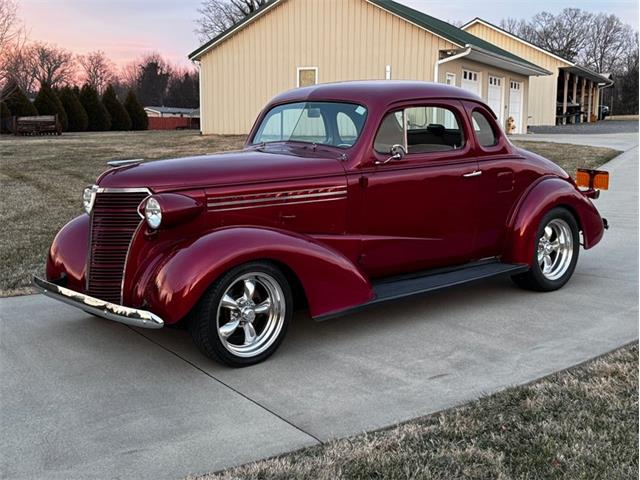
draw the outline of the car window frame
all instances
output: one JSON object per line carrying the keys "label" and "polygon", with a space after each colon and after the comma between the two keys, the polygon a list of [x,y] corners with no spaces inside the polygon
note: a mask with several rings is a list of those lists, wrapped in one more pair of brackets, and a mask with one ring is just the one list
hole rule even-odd
{"label": "car window frame", "polygon": [[[471,125],[476,142],[479,148],[486,150],[489,150],[495,147],[500,143],[500,139],[499,132],[495,124],[495,117],[488,112],[483,109],[477,108],[473,108],[470,113],[470,119]],[[474,118],[473,116],[476,112],[483,116],[487,122],[493,134],[494,139],[494,143],[490,145],[484,145],[480,143],[480,139],[476,130],[474,126]],[[490,112],[494,113],[493,111]]]}
{"label": "car window frame", "polygon": [[[339,147],[335,145],[320,143],[314,145],[330,148],[335,148],[341,151],[347,151],[355,148],[362,142],[369,121],[370,113],[370,108],[366,104],[357,101],[335,100],[289,100],[281,102],[274,103],[265,107],[254,123],[245,143],[246,147],[255,147],[264,143],[269,144],[284,143],[288,142],[312,145],[315,143],[295,140],[284,140],[269,142],[256,142],[255,140],[265,119],[274,109],[288,105],[314,103],[341,104],[354,106],[364,108],[365,111],[363,115],[362,126],[358,135],[354,143],[349,147]],[[336,118],[333,122],[325,122],[325,128],[328,135],[333,136],[338,135]],[[324,112],[320,112],[324,117]]]}
{"label": "car window frame", "polygon": [[[502,129],[498,123],[494,112],[490,108],[479,103],[467,104],[467,111],[470,124],[470,129],[476,149],[481,153],[488,154],[494,154],[504,152],[505,148],[505,144],[509,142],[504,131]],[[486,118],[493,130],[497,142],[492,146],[482,146],[479,141],[472,123],[473,122],[472,115],[476,111],[484,112]]]}
{"label": "car window frame", "polygon": [[[406,153],[402,160],[394,160],[383,165],[385,166],[436,163],[444,161],[468,161],[468,158],[458,158],[462,157],[468,157],[475,141],[470,139],[470,121],[463,103],[457,99],[432,99],[428,98],[401,102],[388,106],[379,118],[378,123],[370,143],[371,163],[383,161],[389,158],[390,154],[378,152],[375,148],[376,139],[386,117],[390,114],[412,108],[433,107],[445,108],[453,112],[464,137],[464,145],[457,149],[438,152],[426,152]],[[407,131],[405,127],[405,149],[407,144]],[[403,121],[406,127],[407,121],[405,114]]]}

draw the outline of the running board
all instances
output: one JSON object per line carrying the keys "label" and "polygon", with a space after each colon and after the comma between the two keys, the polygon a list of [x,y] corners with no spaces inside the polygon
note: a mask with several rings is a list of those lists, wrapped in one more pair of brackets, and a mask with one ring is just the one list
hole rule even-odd
{"label": "running board", "polygon": [[380,303],[443,289],[493,277],[523,273],[529,270],[529,266],[522,264],[512,264],[495,262],[474,263],[453,269],[428,271],[384,279],[373,282],[374,299],[364,304],[351,308],[315,317],[315,321],[323,321],[358,311],[359,310]]}

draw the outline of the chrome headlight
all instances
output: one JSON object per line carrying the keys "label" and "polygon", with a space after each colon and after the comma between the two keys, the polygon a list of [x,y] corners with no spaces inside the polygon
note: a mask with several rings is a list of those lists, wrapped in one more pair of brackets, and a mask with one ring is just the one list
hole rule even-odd
{"label": "chrome headlight", "polygon": [[158,229],[162,221],[162,211],[159,202],[155,198],[151,197],[145,202],[144,212],[145,218],[148,225],[151,229]]}
{"label": "chrome headlight", "polygon": [[93,186],[85,188],[83,192],[83,207],[87,214],[90,214],[94,204],[96,195],[98,188],[95,184]]}

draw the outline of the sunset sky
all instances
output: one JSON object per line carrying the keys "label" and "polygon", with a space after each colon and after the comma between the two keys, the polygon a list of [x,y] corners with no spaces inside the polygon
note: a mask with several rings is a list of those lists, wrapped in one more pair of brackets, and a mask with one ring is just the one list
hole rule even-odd
{"label": "sunset sky", "polygon": [[[80,54],[99,49],[106,52],[116,64],[123,65],[147,52],[157,51],[173,62],[188,66],[187,54],[199,46],[199,41],[194,31],[200,0],[19,0],[20,14],[27,27],[31,39],[53,43]],[[523,8],[522,0],[401,0],[401,2],[444,20],[466,21],[478,16],[497,23],[504,17],[529,17],[535,13],[544,10],[556,12],[566,7],[575,6],[594,12],[602,11],[615,13],[634,28],[638,28],[638,0],[582,0],[578,2],[568,2],[560,0],[538,0],[534,7]]]}

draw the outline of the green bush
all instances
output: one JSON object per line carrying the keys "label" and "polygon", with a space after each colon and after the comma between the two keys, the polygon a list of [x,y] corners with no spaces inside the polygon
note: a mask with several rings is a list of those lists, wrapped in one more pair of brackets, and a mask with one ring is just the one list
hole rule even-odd
{"label": "green bush", "polygon": [[34,104],[40,115],[57,115],[58,119],[62,126],[63,131],[68,130],[68,118],[65,110],[55,91],[53,91],[47,84],[42,84],[34,102]]}
{"label": "green bush", "polygon": [[88,84],[85,84],[80,91],[80,101],[86,112],[88,117],[88,131],[106,131],[110,130],[111,124],[110,116],[102,102],[96,90]]}
{"label": "green bush", "polygon": [[0,102],[0,133],[9,133],[11,128],[12,116],[10,111],[8,107],[4,101]]}
{"label": "green bush", "polygon": [[133,130],[148,130],[148,118],[146,113],[132,90],[129,91],[124,103],[124,106],[130,117]]}
{"label": "green bush", "polygon": [[68,131],[75,132],[79,132],[86,131],[88,127],[88,117],[86,112],[74,90],[68,86],[61,89],[59,96],[61,102],[67,114],[68,120]]}
{"label": "green bush", "polygon": [[2,92],[1,97],[5,99],[5,102],[12,116],[34,116],[38,115],[38,110],[17,85],[15,82],[9,81],[5,86]]}
{"label": "green bush", "polygon": [[102,102],[109,113],[111,118],[111,131],[126,131],[131,130],[132,122],[130,117],[127,111],[120,102],[117,97],[114,88],[109,84],[102,97]]}

